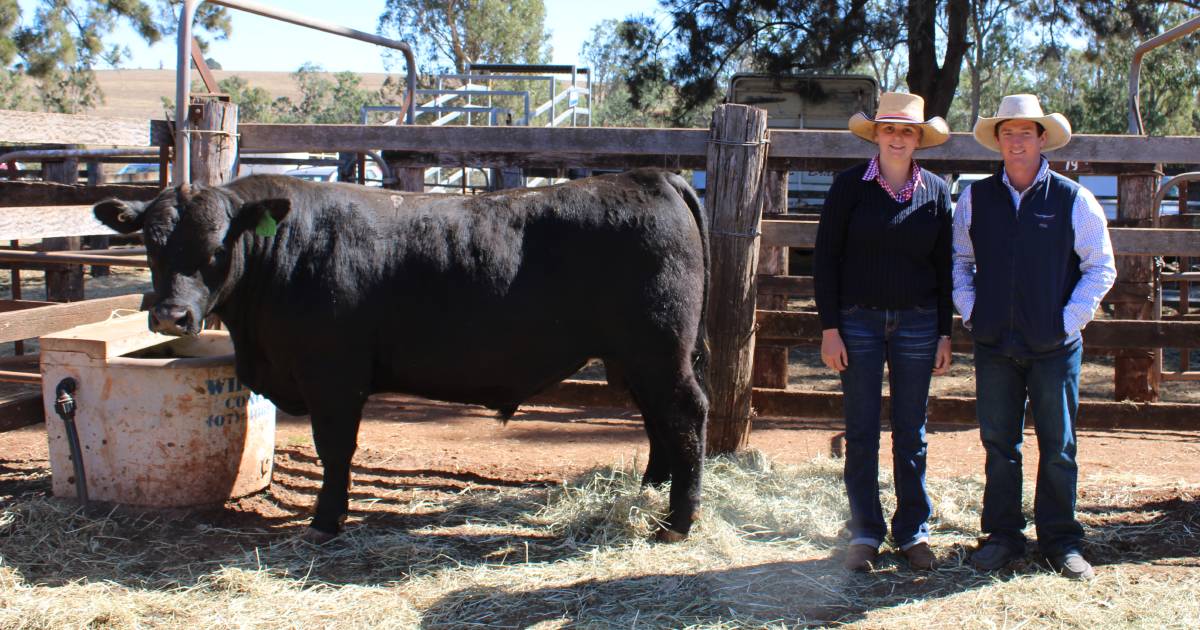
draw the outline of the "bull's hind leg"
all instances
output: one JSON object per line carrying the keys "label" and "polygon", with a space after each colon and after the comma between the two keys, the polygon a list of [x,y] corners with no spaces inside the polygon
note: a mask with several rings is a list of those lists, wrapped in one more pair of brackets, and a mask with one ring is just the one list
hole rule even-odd
{"label": "bull's hind leg", "polygon": [[676,367],[668,370],[656,371],[638,370],[638,374],[629,374],[630,386],[644,418],[651,441],[651,454],[646,476],[647,480],[662,473],[656,467],[667,468],[671,479],[669,513],[663,527],[656,536],[659,541],[677,541],[687,536],[698,512],[700,497],[706,421],[708,405],[706,397],[690,370],[684,371]]}
{"label": "bull's hind leg", "polygon": [[[642,481],[642,486],[660,486],[671,479],[671,465],[667,448],[661,444],[661,439],[656,431],[657,425],[648,421],[643,423],[648,438],[649,446],[647,464]],[[638,398],[637,392],[630,387],[624,368],[615,360],[604,358],[607,379],[610,386],[627,391],[635,404],[641,409],[642,405]]]}

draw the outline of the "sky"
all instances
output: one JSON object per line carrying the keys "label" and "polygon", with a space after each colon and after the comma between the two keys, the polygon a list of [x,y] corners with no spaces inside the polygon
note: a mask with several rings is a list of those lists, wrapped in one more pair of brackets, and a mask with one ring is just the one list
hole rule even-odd
{"label": "sky", "polygon": [[[225,70],[248,71],[294,71],[305,62],[314,62],[329,71],[386,72],[378,49],[374,45],[261,17],[231,8],[233,35],[229,41],[212,41],[208,56],[218,61]],[[551,31],[552,63],[579,66],[578,52],[594,25],[608,18],[619,19],[635,14],[657,11],[656,0],[545,0],[547,28]],[[262,4],[276,7],[373,34],[385,3],[380,0],[256,0]],[[175,68],[175,39],[161,41],[152,47],[148,46],[131,30],[124,28],[114,34],[114,40],[129,47],[131,55],[120,66],[124,68]],[[19,0],[25,21],[31,19],[38,0]]]}

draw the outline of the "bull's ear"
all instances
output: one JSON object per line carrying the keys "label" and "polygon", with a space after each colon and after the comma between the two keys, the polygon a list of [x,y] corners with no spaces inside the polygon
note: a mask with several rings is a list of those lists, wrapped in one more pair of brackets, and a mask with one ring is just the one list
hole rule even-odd
{"label": "bull's ear", "polygon": [[99,221],[108,227],[120,233],[126,234],[142,230],[144,219],[144,211],[148,203],[136,201],[123,201],[115,199],[109,199],[96,204],[93,209],[94,215]]}
{"label": "bull's ear", "polygon": [[265,237],[275,236],[277,225],[289,214],[291,208],[290,200],[286,198],[277,198],[252,202],[245,205],[239,212],[239,217],[244,217],[247,222],[254,225],[255,234]]}

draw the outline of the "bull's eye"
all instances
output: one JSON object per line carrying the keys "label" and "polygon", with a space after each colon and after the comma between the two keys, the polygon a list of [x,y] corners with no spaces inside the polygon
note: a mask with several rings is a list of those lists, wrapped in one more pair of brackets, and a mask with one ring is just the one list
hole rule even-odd
{"label": "bull's eye", "polygon": [[223,246],[219,246],[214,250],[210,259],[210,263],[217,263],[225,256],[226,250]]}

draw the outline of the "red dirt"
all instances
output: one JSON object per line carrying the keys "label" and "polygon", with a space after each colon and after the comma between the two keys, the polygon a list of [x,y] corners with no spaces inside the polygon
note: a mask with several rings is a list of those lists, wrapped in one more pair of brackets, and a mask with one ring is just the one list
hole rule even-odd
{"label": "red dirt", "polygon": [[[505,426],[494,419],[491,411],[476,407],[426,401],[404,396],[375,396],[367,406],[354,465],[350,520],[386,527],[413,527],[437,518],[438,510],[470,487],[494,488],[555,483],[594,467],[622,462],[644,467],[646,441],[638,413],[622,409],[526,407]],[[1200,463],[1200,432],[1154,431],[1082,431],[1080,436],[1080,520],[1099,531],[1122,531],[1103,544],[1110,559],[1149,561],[1165,570],[1194,565],[1195,532],[1200,516],[1196,485]],[[217,510],[166,510],[167,518],[238,530],[298,534],[307,525],[322,473],[312,445],[307,417],[280,416],[277,425],[275,468],[270,490],[227,503]],[[0,434],[0,499],[49,494],[48,453],[44,424]],[[842,450],[838,424],[772,418],[757,420],[750,444],[781,463],[801,463]],[[929,477],[982,476],[983,452],[974,428],[961,426],[930,427]],[[1170,541],[1140,532],[1142,522],[1166,524],[1178,534]],[[1036,440],[1028,434],[1026,476],[1031,480],[1036,470]],[[884,434],[881,449],[882,467],[890,466],[890,442]],[[534,549],[531,559],[538,560],[542,551]]]}
{"label": "red dirt", "polygon": [[[644,465],[648,447],[638,414],[632,410],[595,408],[583,410],[536,406],[525,407],[506,425],[495,420],[492,412],[479,407],[436,402],[395,395],[379,395],[368,404],[360,432],[355,466],[468,475],[482,481],[555,481],[596,466],[622,461]],[[1195,482],[1200,472],[1200,433],[1162,430],[1114,431],[1088,431],[1079,432],[1081,482],[1102,474],[1145,475],[1167,480]],[[842,450],[838,423],[762,417],[755,422],[750,445],[782,463],[799,463]],[[970,476],[982,474],[983,454],[976,429],[958,424],[929,427],[929,476]],[[46,465],[47,453],[44,424],[0,434],[0,462]],[[276,443],[281,453],[295,452],[314,453],[307,418],[279,415]],[[1036,438],[1027,430],[1026,475],[1032,477],[1036,468]],[[890,441],[885,431],[881,443],[882,466],[890,466]]]}

